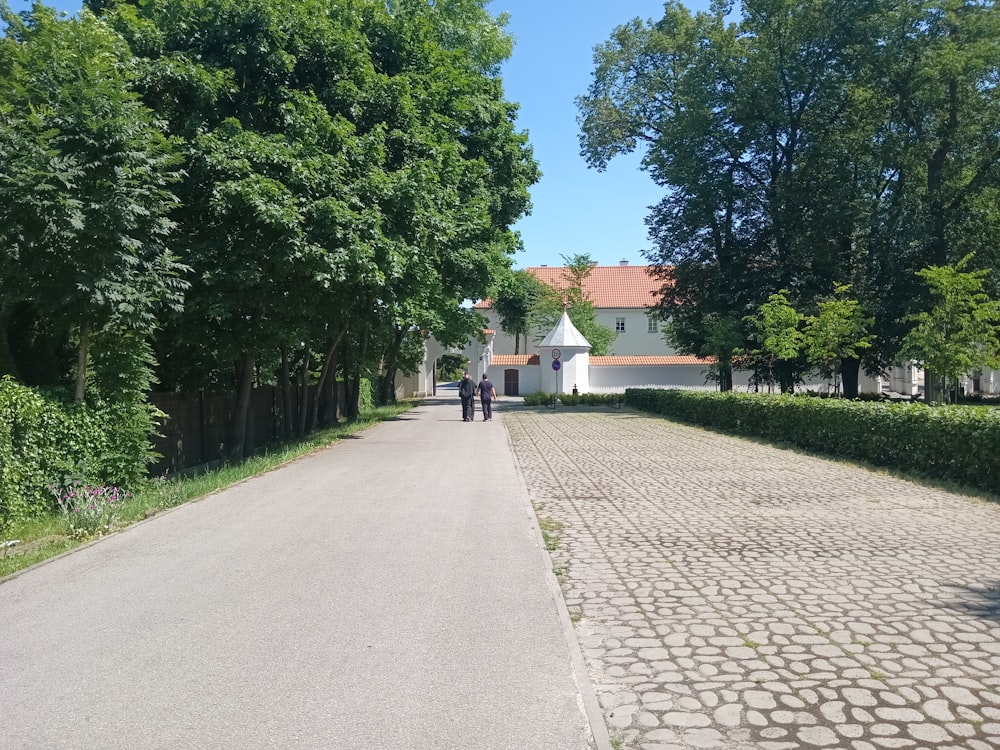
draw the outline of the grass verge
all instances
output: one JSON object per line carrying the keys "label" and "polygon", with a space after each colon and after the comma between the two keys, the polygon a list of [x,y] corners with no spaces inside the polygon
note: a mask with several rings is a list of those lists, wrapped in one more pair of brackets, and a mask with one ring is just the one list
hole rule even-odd
{"label": "grass verge", "polygon": [[[261,455],[252,457],[237,465],[229,465],[195,475],[170,479],[150,479],[124,503],[113,530],[118,531],[157,513],[226,488],[243,480],[266,472],[381,422],[389,420],[415,407],[419,401],[407,400],[366,412],[356,421],[346,422],[315,433],[299,441],[276,448]],[[54,514],[13,525],[5,535],[7,540],[18,540],[18,545],[0,548],[0,579],[91,541],[94,537],[73,536],[64,515]]]}

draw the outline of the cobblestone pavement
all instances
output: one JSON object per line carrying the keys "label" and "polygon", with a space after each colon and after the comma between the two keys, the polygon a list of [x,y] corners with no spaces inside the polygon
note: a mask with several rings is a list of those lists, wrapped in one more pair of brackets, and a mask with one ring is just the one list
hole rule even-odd
{"label": "cobblestone pavement", "polygon": [[553,561],[612,737],[623,747],[650,750],[701,748],[791,750],[799,748],[981,750],[1000,748],[1000,505],[924,487],[870,471],[627,412],[509,410],[503,419],[539,517],[561,525]]}

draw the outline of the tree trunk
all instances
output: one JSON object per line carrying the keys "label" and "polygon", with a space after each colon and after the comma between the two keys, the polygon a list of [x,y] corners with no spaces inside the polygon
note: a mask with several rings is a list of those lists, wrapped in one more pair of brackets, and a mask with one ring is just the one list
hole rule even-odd
{"label": "tree trunk", "polygon": [[729,392],[733,390],[733,383],[732,362],[728,359],[720,359],[718,364],[719,386],[720,392]]}
{"label": "tree trunk", "polygon": [[925,370],[924,402],[930,405],[935,404],[943,404],[948,402],[948,398],[947,385],[944,377],[929,370]]}
{"label": "tree trunk", "polygon": [[856,358],[843,358],[840,363],[840,368],[842,381],[843,395],[844,399],[857,399],[859,394],[859,382],[860,360]]}
{"label": "tree trunk", "polygon": [[20,380],[17,367],[10,349],[8,335],[8,326],[10,318],[10,314],[9,310],[2,310],[0,313],[0,376],[9,375],[16,380]]}
{"label": "tree trunk", "polygon": [[794,380],[792,370],[792,363],[785,361],[779,361],[776,366],[776,373],[778,378],[780,393],[785,394],[790,394],[794,393]]}
{"label": "tree trunk", "polygon": [[337,357],[335,353],[333,362],[331,363],[330,374],[326,381],[323,391],[323,396],[320,406],[320,425],[325,428],[334,425],[339,421],[340,413],[339,408],[338,387],[336,378],[337,364]]}
{"label": "tree trunk", "polygon": [[341,328],[338,334],[329,340],[326,354],[313,401],[313,412],[312,412],[310,428],[315,429],[319,424],[319,409],[327,379],[332,368],[336,362],[336,351],[339,344],[347,330],[346,325]]}
{"label": "tree trunk", "polygon": [[360,388],[362,364],[366,359],[370,325],[365,325],[361,333],[360,342],[355,360],[354,370],[349,381],[350,386],[348,391],[347,404],[347,408],[350,418],[355,419],[360,416]]}
{"label": "tree trunk", "polygon": [[345,407],[346,415],[350,420],[358,419],[360,411],[359,407],[360,395],[360,374],[356,373],[345,379],[346,401]]}
{"label": "tree trunk", "polygon": [[303,347],[303,360],[299,378],[302,390],[300,396],[299,411],[299,422],[297,434],[300,438],[306,434],[309,409],[309,378],[311,354],[309,341],[305,340]]}
{"label": "tree trunk", "polygon": [[255,360],[253,354],[245,351],[241,355],[238,362],[236,399],[234,405],[230,425],[230,445],[228,451],[228,458],[236,463],[244,459],[247,427],[247,417],[249,409]]}
{"label": "tree trunk", "polygon": [[283,420],[283,433],[285,442],[291,441],[293,434],[293,401],[291,393],[288,348],[287,344],[282,344],[280,351],[281,356],[280,379],[280,383],[282,398]]}
{"label": "tree trunk", "polygon": [[389,351],[385,370],[385,374],[380,385],[380,405],[390,404],[395,402],[395,391],[394,384],[399,352],[406,332],[402,330],[397,330],[394,334],[393,340]]}
{"label": "tree trunk", "polygon": [[948,230],[950,219],[944,187],[949,160],[954,149],[954,137],[959,125],[959,95],[957,81],[953,78],[948,81],[948,120],[935,150],[927,160],[928,230],[928,259],[930,264],[945,266],[949,261],[949,253]]}
{"label": "tree trunk", "polygon": [[85,396],[85,386],[86,382],[88,350],[90,334],[90,326],[89,322],[84,322],[80,325],[77,355],[77,367],[75,391],[75,402],[78,404],[83,403]]}

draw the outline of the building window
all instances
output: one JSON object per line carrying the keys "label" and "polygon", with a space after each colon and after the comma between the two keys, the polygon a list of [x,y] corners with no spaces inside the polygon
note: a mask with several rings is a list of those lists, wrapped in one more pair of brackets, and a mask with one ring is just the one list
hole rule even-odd
{"label": "building window", "polygon": [[658,333],[658,321],[653,318],[648,318],[648,333]]}
{"label": "building window", "polygon": [[625,317],[615,317],[615,328],[616,332],[625,332]]}

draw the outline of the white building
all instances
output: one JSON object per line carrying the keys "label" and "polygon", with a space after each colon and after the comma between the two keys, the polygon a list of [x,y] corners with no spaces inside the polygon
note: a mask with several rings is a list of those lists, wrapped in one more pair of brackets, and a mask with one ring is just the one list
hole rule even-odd
{"label": "white building", "polygon": [[[584,354],[573,335],[583,338],[565,315],[551,331],[535,331],[529,334],[526,348],[516,355],[514,338],[500,330],[500,320],[487,299],[474,307],[487,318],[486,344],[472,343],[465,351],[478,378],[484,371],[505,395],[514,396],[540,391],[547,393],[619,393],[630,387],[715,388],[705,377],[714,360],[679,354],[665,342],[658,318],[649,315],[649,308],[657,301],[662,282],[650,275],[648,266],[631,266],[624,260],[617,266],[594,266],[583,284],[584,296],[594,304],[596,321],[616,332],[609,356],[591,356],[588,343]],[[569,284],[563,267],[538,266],[526,269],[542,282],[558,288]],[[733,372],[733,384],[736,389],[749,389],[749,372]],[[882,388],[879,380],[862,377],[861,391],[876,391]],[[816,381],[811,387],[826,387],[826,381]],[[559,350],[560,358],[553,357],[553,349]],[[559,370],[551,369],[558,358]]]}
{"label": "white building", "polygon": [[[596,321],[617,333],[610,352],[616,355],[659,355],[672,354],[662,336],[659,321],[648,315],[648,308],[656,302],[661,282],[649,276],[649,266],[632,266],[623,260],[618,266],[594,266],[583,285],[584,296],[594,304]],[[514,337],[501,331],[498,317],[487,299],[474,307],[489,320],[487,328],[495,330],[494,351],[497,355],[515,354]],[[564,275],[566,269],[562,267],[539,266],[525,269],[542,282],[557,288],[565,287],[568,283]],[[533,354],[539,351],[539,343],[548,331],[536,331],[528,335],[528,348],[521,347],[520,354]]]}

